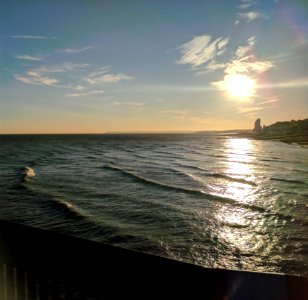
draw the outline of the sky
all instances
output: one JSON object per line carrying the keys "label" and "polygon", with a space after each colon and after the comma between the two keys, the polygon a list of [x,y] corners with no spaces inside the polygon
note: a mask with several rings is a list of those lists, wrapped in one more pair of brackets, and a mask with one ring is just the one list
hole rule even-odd
{"label": "sky", "polygon": [[261,118],[262,124],[269,125],[277,121],[308,118],[308,3],[304,0],[203,0],[177,1],[165,0],[130,1],[80,0],[16,0],[12,1],[0,0],[0,134],[21,133],[79,133],[187,131],[245,129],[252,128],[256,118]]}

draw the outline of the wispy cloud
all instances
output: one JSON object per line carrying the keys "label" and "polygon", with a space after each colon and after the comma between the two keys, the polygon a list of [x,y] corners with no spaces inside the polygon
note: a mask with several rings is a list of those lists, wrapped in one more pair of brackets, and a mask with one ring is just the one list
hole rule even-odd
{"label": "wispy cloud", "polygon": [[236,57],[239,59],[243,58],[246,54],[247,55],[251,54],[252,50],[256,43],[256,39],[254,35],[247,40],[247,45],[243,46],[239,46],[237,50],[236,51]]}
{"label": "wispy cloud", "polygon": [[43,66],[35,68],[31,68],[23,74],[14,74],[14,78],[24,83],[38,85],[45,85],[51,87],[65,88],[79,91],[84,89],[83,85],[65,84],[61,84],[59,78],[55,78],[60,74],[64,74],[68,72],[80,71],[89,64],[80,64],[64,63],[59,65],[47,66]]}
{"label": "wispy cloud", "polygon": [[303,78],[299,78],[283,82],[273,82],[269,84],[266,84],[258,85],[258,88],[263,89],[270,89],[274,88],[281,89],[295,88],[302,87],[308,87],[308,77],[301,77]]}
{"label": "wispy cloud", "polygon": [[56,52],[70,54],[74,54],[86,51],[95,48],[91,46],[87,46],[89,47],[77,48],[68,48],[56,50]]}
{"label": "wispy cloud", "polygon": [[265,101],[254,103],[247,102],[246,104],[242,103],[242,105],[237,105],[236,108],[236,113],[239,114],[245,115],[251,118],[256,118],[259,112],[266,109],[270,108],[272,109],[276,104],[279,100],[280,99],[276,96],[272,97],[265,98]]}
{"label": "wispy cloud", "polygon": [[30,74],[32,73],[25,75],[23,75],[25,76],[16,74],[15,73],[14,78],[22,82],[35,85],[40,85],[53,86],[58,83],[58,80],[54,78],[50,77],[41,76],[37,74],[34,73]]}
{"label": "wispy cloud", "polygon": [[249,8],[254,5],[255,5],[257,1],[253,0],[241,0],[241,4],[239,6],[240,9],[245,9]]}
{"label": "wispy cloud", "polygon": [[[225,75],[243,74],[247,74],[251,72],[262,73],[273,67],[273,63],[269,61],[257,59],[253,53],[253,49],[256,43],[256,39],[254,36],[249,38],[246,45],[238,47],[235,52],[235,56],[228,62],[219,62],[215,59],[226,50],[226,45],[228,44],[229,38],[219,38],[210,44],[210,37],[206,36],[202,36],[202,38],[198,37],[193,39],[192,41],[181,46],[182,52],[183,54],[179,62],[183,64],[191,64],[197,75],[203,75],[207,73],[219,70],[224,70]],[[214,82],[212,85],[218,87],[223,85],[223,81],[221,82]]]}
{"label": "wispy cloud", "polygon": [[43,59],[42,57],[38,56],[22,55],[18,55],[14,57],[21,60],[39,61],[42,61]]}
{"label": "wispy cloud", "polygon": [[203,35],[195,37],[190,41],[180,46],[180,50],[182,54],[182,56],[178,62],[180,64],[188,64],[193,67],[198,67],[212,60],[221,55],[226,51],[226,47],[229,41],[229,38],[220,37],[213,41],[211,36],[207,35]]}
{"label": "wispy cloud", "polygon": [[[273,63],[271,61],[258,59],[253,53],[253,48],[256,43],[256,37],[250,37],[247,41],[247,45],[238,47],[235,53],[235,57],[225,64],[224,73],[224,79],[220,81],[212,82],[211,85],[223,91],[228,89],[228,85],[234,76],[249,76],[247,82],[248,83],[249,78],[255,79],[257,75],[265,72],[274,67]],[[256,87],[252,86],[252,96],[254,95]],[[253,83],[252,81],[249,82]]]}
{"label": "wispy cloud", "polygon": [[266,14],[259,11],[255,9],[255,7],[258,2],[258,0],[240,0],[240,3],[238,7],[239,11],[236,15],[235,25],[239,25],[242,21],[246,23],[249,23],[258,19],[268,19],[268,17]]}
{"label": "wispy cloud", "polygon": [[187,122],[190,124],[194,124],[203,125],[207,123],[208,121],[208,114],[210,113],[202,111],[202,113],[197,113],[197,114],[188,109],[168,109],[166,110],[161,110],[160,113],[165,115],[169,118],[177,122],[187,124]]}
{"label": "wispy cloud", "polygon": [[[64,63],[56,65],[48,66],[42,66],[35,68],[31,68],[26,72],[24,74],[20,74],[14,75],[14,78],[25,83],[34,84],[38,84],[42,85],[46,83],[43,82],[53,82],[53,84],[46,84],[46,85],[64,88],[67,88],[75,90],[80,90],[84,88],[80,85],[73,85],[69,84],[65,85],[55,85],[60,82],[60,79],[56,79],[59,75],[69,77],[68,72],[77,72],[84,71],[85,66],[86,67],[90,65],[86,64],[82,64]],[[48,78],[52,81],[46,80],[40,80],[40,78]]]}
{"label": "wispy cloud", "polygon": [[199,67],[197,71],[196,69],[196,75],[198,75],[198,76],[206,74],[212,72],[222,69],[224,69],[226,67],[226,63],[218,63],[217,61],[213,60],[207,64],[207,65],[200,68]]}
{"label": "wispy cloud", "polygon": [[264,18],[264,15],[257,11],[252,11],[248,12],[240,13],[237,14],[238,20],[237,18],[236,24],[238,24],[240,20],[243,20],[249,23],[252,21],[256,20],[260,18]]}
{"label": "wispy cloud", "polygon": [[113,102],[113,105],[116,106],[122,105],[137,106],[143,106],[146,104],[143,102]]}
{"label": "wispy cloud", "polygon": [[249,92],[249,99],[257,96],[256,92],[259,87],[257,84],[258,76],[263,73],[274,67],[273,61],[258,58],[255,54],[254,48],[257,42],[254,36],[248,38],[246,44],[242,45],[235,49],[235,53],[232,58],[225,62],[220,62],[218,56],[225,52],[229,39],[221,37],[211,42],[211,37],[205,35],[203,36],[195,37],[189,42],[181,46],[180,49],[182,53],[182,56],[178,63],[185,64],[190,64],[197,75],[202,75],[216,71],[223,71],[223,79],[219,81],[213,81],[207,89],[208,90],[214,89],[222,91],[229,91],[236,84],[244,84]]}
{"label": "wispy cloud", "polygon": [[102,90],[91,90],[93,91],[79,92],[68,94],[66,94],[66,96],[73,97],[87,96],[91,96],[98,95],[104,93],[104,91]]}
{"label": "wispy cloud", "polygon": [[255,55],[247,55],[247,56],[240,58],[236,58],[232,60],[228,63],[226,64],[225,73],[229,75],[239,74],[243,74],[247,75],[251,73],[255,73],[259,74],[267,71],[273,67],[274,66],[272,62],[271,61],[258,59]]}
{"label": "wispy cloud", "polygon": [[31,70],[41,73],[61,73],[70,71],[72,72],[76,72],[87,71],[87,68],[91,65],[89,64],[78,64],[69,62],[65,62],[65,63],[48,66],[42,66]]}
{"label": "wispy cloud", "polygon": [[258,105],[265,105],[275,103],[279,101],[279,98],[277,97],[272,97],[265,99],[265,101],[259,102]]}
{"label": "wispy cloud", "polygon": [[57,85],[57,87],[62,88],[73,90],[80,91],[82,91],[86,89],[86,87],[81,85],[76,84],[76,85],[71,84],[67,84],[65,85]]}
{"label": "wispy cloud", "polygon": [[225,68],[225,73],[230,74],[236,74],[240,73],[243,74],[247,74],[253,72],[260,74],[272,68],[273,66],[272,62],[264,60],[257,60],[255,57],[251,56],[250,57],[246,57],[245,60],[234,60],[228,64],[226,70]]}
{"label": "wispy cloud", "polygon": [[260,107],[258,106],[256,107],[239,107],[237,108],[238,112],[239,113],[244,114],[256,112],[260,111],[264,109],[264,107]]}
{"label": "wispy cloud", "polygon": [[191,110],[183,109],[169,109],[167,110],[161,110],[160,113],[167,114],[175,115],[180,116],[185,116],[189,115],[190,111]]}
{"label": "wispy cloud", "polygon": [[45,36],[31,35],[15,35],[11,36],[11,38],[18,39],[46,39],[49,37]]}
{"label": "wispy cloud", "polygon": [[272,62],[268,60],[261,60],[256,57],[254,53],[253,49],[256,43],[256,38],[253,36],[247,40],[247,45],[243,46],[239,46],[236,52],[235,58],[227,64],[227,67],[225,71],[227,74],[242,73],[247,73],[251,72],[262,73],[268,70],[274,66]]}
{"label": "wispy cloud", "polygon": [[106,74],[110,72],[110,66],[103,66],[105,67],[101,67],[93,71],[89,74],[87,78],[93,78],[98,77],[104,74]]}
{"label": "wispy cloud", "polygon": [[96,71],[95,71],[87,77],[84,78],[84,82],[85,81],[92,85],[104,83],[116,83],[120,81],[127,80],[132,80],[135,78],[134,77],[124,74],[121,73],[117,74],[111,74],[113,73],[106,74],[107,71],[108,73],[108,69],[101,69]]}
{"label": "wispy cloud", "polygon": [[[58,88],[74,91],[70,93],[66,93],[66,96],[73,97],[101,95],[104,91],[100,88],[93,88],[93,86],[104,84],[116,83],[120,81],[133,79],[135,78],[122,73],[114,74],[110,72],[110,67],[104,67],[93,69],[92,65],[85,63],[81,63],[63,62],[65,63],[49,65],[47,64],[39,66],[35,68],[31,67],[23,73],[13,75],[14,78],[19,81],[27,84],[47,86],[49,87]],[[42,58],[28,55],[20,55],[15,58],[29,60],[42,60]],[[85,51],[85,48],[81,48],[77,51]]]}

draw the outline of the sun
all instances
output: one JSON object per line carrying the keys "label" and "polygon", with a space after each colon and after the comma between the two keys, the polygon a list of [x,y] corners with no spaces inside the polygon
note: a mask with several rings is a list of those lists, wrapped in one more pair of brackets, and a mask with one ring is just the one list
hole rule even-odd
{"label": "sun", "polygon": [[255,81],[249,77],[245,75],[235,74],[237,75],[232,75],[228,76],[225,80],[225,85],[226,89],[230,94],[231,96],[241,98],[248,98],[254,95],[255,91]]}

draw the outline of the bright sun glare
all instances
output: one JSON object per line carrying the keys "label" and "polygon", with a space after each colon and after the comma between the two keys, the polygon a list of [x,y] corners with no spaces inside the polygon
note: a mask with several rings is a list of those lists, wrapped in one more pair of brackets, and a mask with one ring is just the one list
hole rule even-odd
{"label": "bright sun glare", "polygon": [[227,78],[225,83],[226,85],[226,89],[233,97],[246,98],[253,96],[254,92],[255,81],[249,77],[245,75],[240,75],[236,74],[238,75],[232,75]]}

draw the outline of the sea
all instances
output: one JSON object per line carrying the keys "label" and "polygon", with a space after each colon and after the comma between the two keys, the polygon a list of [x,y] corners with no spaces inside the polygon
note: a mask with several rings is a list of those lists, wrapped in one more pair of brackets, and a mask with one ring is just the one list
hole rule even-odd
{"label": "sea", "polygon": [[277,141],[254,140],[230,135],[199,133],[179,134],[108,134],[86,135],[0,135],[0,218],[19,223],[164,257],[212,268],[280,273],[308,276],[308,149],[295,144],[288,144]]}

